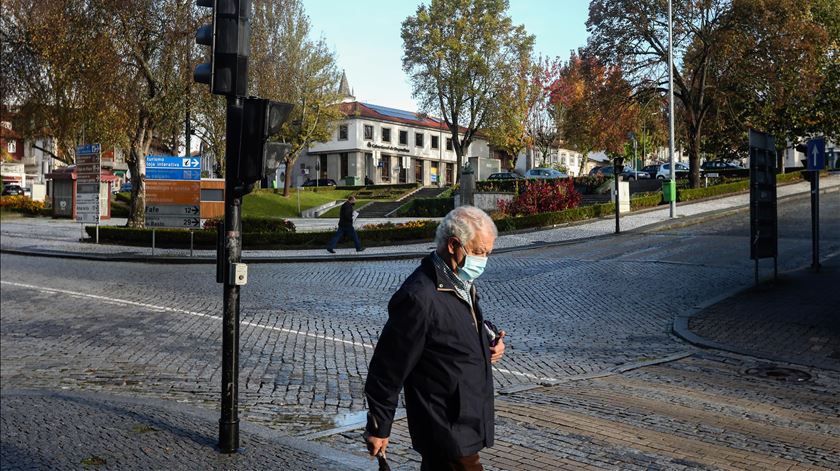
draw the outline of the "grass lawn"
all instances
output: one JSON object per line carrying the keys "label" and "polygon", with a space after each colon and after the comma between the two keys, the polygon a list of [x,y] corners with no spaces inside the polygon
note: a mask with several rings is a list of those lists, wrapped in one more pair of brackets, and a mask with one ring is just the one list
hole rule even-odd
{"label": "grass lawn", "polygon": [[[298,217],[298,195],[296,189],[292,189],[288,198],[284,198],[281,194],[276,194],[271,191],[257,191],[244,197],[243,206],[243,216],[250,217],[264,217],[287,218]],[[300,191],[300,206],[302,210],[318,206],[336,200],[344,199],[353,192],[349,190],[321,190],[317,192],[307,189]]]}

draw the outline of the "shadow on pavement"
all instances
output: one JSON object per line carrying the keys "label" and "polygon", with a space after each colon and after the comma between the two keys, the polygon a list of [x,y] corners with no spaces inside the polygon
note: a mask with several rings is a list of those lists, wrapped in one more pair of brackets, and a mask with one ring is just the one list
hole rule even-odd
{"label": "shadow on pavement", "polygon": [[782,361],[807,366],[840,371],[840,293],[840,255],[824,260],[818,273],[809,268],[780,274],[778,282],[766,282],[706,308],[686,319],[677,319],[674,330],[691,342],[702,346],[721,349],[775,361]]}

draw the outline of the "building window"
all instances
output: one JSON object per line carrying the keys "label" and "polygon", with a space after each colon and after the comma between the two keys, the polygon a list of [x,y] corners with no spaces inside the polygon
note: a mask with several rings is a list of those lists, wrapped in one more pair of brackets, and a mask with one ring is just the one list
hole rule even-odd
{"label": "building window", "polygon": [[390,182],[391,168],[391,156],[385,155],[380,156],[381,176],[381,181],[386,182]]}
{"label": "building window", "polygon": [[451,151],[453,150],[452,138],[446,138],[446,150]]}
{"label": "building window", "polygon": [[381,128],[381,140],[384,142],[391,142],[391,129],[389,128],[383,128],[385,127]]}
{"label": "building window", "polygon": [[420,133],[416,133],[415,136],[415,146],[419,147],[423,147],[424,145],[424,134]]}
{"label": "building window", "polygon": [[17,153],[16,152],[16,141],[14,139],[7,141],[7,147],[8,153],[13,154]]}
{"label": "building window", "polygon": [[364,139],[367,140],[373,140],[373,126],[371,125],[364,125]]}
{"label": "building window", "polygon": [[439,147],[439,138],[440,137],[432,135],[434,136],[431,136],[431,142],[430,144],[432,149],[438,149]]}
{"label": "building window", "polygon": [[339,125],[338,130],[338,140],[348,140],[348,126],[346,125]]}
{"label": "building window", "polygon": [[340,153],[340,178],[344,179],[344,178],[348,176],[349,172],[349,160],[348,153]]}
{"label": "building window", "polygon": [[399,144],[403,145],[407,145],[408,139],[408,132],[406,131],[401,130],[400,132],[399,130]]}

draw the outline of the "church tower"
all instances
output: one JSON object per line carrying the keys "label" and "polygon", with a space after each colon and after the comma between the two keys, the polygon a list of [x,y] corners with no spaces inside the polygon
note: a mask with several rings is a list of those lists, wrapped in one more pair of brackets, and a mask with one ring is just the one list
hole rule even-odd
{"label": "church tower", "polygon": [[356,101],[356,99],[349,85],[346,74],[343,70],[338,91],[342,98],[342,102],[344,103]]}

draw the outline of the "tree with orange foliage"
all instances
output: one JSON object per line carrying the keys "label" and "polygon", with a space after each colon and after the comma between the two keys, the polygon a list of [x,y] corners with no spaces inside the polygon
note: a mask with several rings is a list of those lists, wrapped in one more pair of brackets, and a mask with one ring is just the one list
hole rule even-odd
{"label": "tree with orange foliage", "polygon": [[582,154],[580,174],[584,173],[588,154],[594,151],[603,150],[609,155],[622,154],[628,132],[634,129],[635,123],[639,110],[638,103],[633,98],[631,85],[623,78],[620,67],[607,67],[593,55],[582,50],[577,54],[573,53],[568,61],[560,71],[559,77],[552,87],[552,101],[555,105],[555,119],[563,141]]}

